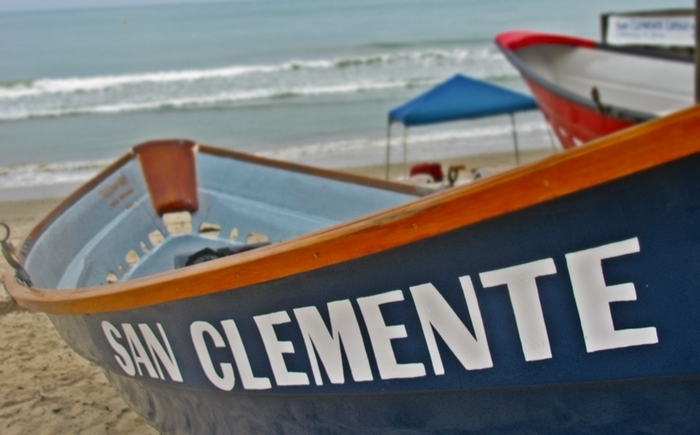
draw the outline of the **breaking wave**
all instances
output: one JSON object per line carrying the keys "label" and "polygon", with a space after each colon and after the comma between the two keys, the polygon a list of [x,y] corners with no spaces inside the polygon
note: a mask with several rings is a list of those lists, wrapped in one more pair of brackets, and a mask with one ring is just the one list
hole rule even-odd
{"label": "breaking wave", "polygon": [[276,64],[231,66],[221,68],[73,78],[41,79],[0,84],[0,121],[18,120],[39,117],[58,117],[71,115],[163,110],[176,110],[237,105],[283,98],[304,98],[386,91],[392,89],[404,89],[435,84],[458,72],[478,78],[500,80],[519,76],[493,45],[469,48],[435,49],[371,54],[329,59],[293,60]]}
{"label": "breaking wave", "polygon": [[35,164],[19,165],[8,167],[0,167],[0,189],[23,187],[40,186],[69,183],[81,183],[93,177],[100,170],[112,162],[109,160],[95,160],[93,161],[85,161],[63,162],[44,164]]}

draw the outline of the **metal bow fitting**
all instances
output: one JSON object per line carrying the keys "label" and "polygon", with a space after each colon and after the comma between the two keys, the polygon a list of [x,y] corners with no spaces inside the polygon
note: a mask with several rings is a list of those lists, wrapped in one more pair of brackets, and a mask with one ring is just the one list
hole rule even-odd
{"label": "metal bow fitting", "polygon": [[0,237],[0,242],[2,253],[8,263],[15,271],[15,278],[22,284],[31,288],[32,284],[29,275],[23,267],[21,263],[14,247],[9,241],[10,233],[10,227],[5,223],[0,221],[0,231],[4,231],[4,236]]}

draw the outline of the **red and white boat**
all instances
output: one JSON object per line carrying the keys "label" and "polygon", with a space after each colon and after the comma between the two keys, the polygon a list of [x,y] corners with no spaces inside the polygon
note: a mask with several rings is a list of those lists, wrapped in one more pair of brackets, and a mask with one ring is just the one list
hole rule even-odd
{"label": "red and white boat", "polygon": [[518,70],[531,90],[542,112],[565,149],[570,148],[625,128],[678,110],[693,104],[694,63],[692,57],[627,47],[612,46],[585,39],[567,36],[520,31],[512,31],[498,34],[495,41],[507,58]]}

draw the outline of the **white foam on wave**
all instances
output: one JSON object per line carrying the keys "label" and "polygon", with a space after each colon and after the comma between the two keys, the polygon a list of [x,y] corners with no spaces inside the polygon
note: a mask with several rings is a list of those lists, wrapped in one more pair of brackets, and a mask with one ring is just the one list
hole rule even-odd
{"label": "white foam on wave", "polygon": [[187,82],[216,78],[232,77],[257,72],[270,72],[280,69],[273,66],[243,66],[239,67],[231,67],[207,70],[199,70],[160,72],[128,75],[88,77],[83,78],[47,79],[36,80],[30,84],[20,84],[10,87],[0,88],[0,99],[15,99],[20,97],[33,96],[43,94],[65,94],[77,92],[96,91],[101,91],[120,86],[158,83]]}
{"label": "white foam on wave", "polygon": [[0,189],[6,189],[10,188],[44,186],[57,184],[76,183],[81,183],[90,179],[100,170],[112,162],[109,160],[94,160],[92,161],[84,161],[62,162],[43,164],[39,164],[17,165],[9,167],[0,167]]}
{"label": "white foam on wave", "polygon": [[288,61],[277,64],[238,66],[211,69],[63,79],[43,79],[32,82],[0,86],[0,122],[36,118],[162,110],[178,110],[192,108],[217,107],[248,101],[254,102],[274,99],[369,92],[378,92],[389,89],[424,87],[436,84],[458,71],[479,79],[519,78],[518,74],[493,46],[469,49],[431,50],[379,54],[332,59]]}
{"label": "white foam on wave", "polygon": [[211,107],[244,101],[250,101],[299,96],[316,96],[334,94],[345,94],[396,88],[404,88],[410,85],[409,81],[371,82],[366,81],[355,83],[347,83],[325,86],[306,86],[286,88],[265,88],[246,91],[226,92],[210,95],[200,95],[189,97],[164,99],[155,101],[137,102],[118,102],[111,104],[72,107],[57,109],[32,110],[24,106],[0,109],[0,120],[16,120],[43,117],[55,117],[71,115],[96,114],[113,114],[120,113],[174,109]]}
{"label": "white foam on wave", "polygon": [[181,83],[215,79],[229,79],[245,75],[278,73],[287,71],[329,69],[370,66],[375,65],[389,65],[403,62],[416,63],[449,61],[460,62],[468,61],[481,62],[488,60],[505,61],[503,55],[491,46],[473,49],[435,49],[420,51],[389,53],[342,58],[310,60],[292,60],[274,64],[229,66],[220,68],[154,72],[134,74],[112,75],[90,77],[48,78],[4,86],[0,86],[0,103],[4,100],[15,100],[19,98],[103,91],[126,86],[141,86],[154,84]]}

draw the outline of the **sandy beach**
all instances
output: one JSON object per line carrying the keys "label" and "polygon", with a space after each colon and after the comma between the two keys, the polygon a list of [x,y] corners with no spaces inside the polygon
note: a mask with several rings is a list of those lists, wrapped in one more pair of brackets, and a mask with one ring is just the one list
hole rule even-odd
{"label": "sandy beach", "polygon": [[[6,435],[33,434],[154,434],[158,433],[131,410],[109,385],[101,369],[81,358],[66,346],[44,314],[30,312],[15,305],[8,297],[3,286],[0,292],[0,432]],[[60,202],[60,198],[0,201],[0,221],[8,223],[12,230],[10,241],[18,247],[31,229],[54,207]],[[507,153],[459,158],[441,162],[445,168],[453,163],[467,166],[466,174],[471,174],[471,169],[486,168],[490,171],[501,171],[514,166],[513,154]],[[384,177],[385,166],[374,166],[348,169],[349,172],[378,177]],[[551,154],[551,149],[522,153],[521,163],[536,160]],[[391,167],[392,178],[405,173],[402,164]],[[1,258],[0,272],[4,276],[8,264]]]}

